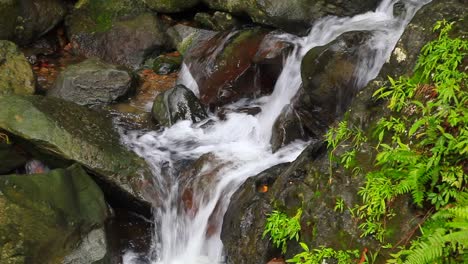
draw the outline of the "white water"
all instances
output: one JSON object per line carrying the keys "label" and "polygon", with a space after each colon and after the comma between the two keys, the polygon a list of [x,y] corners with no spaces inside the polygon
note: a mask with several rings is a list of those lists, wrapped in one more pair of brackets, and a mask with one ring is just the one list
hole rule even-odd
{"label": "white water", "polygon": [[[381,67],[390,54],[409,20],[419,8],[430,0],[419,1],[409,0],[405,1],[406,11],[399,17],[393,17],[393,5],[397,0],[383,0],[377,10],[350,18],[329,17],[317,22],[306,37],[301,38],[285,34],[278,37],[293,43],[295,47],[285,62],[284,68],[271,95],[257,99],[250,103],[262,107],[262,112],[256,116],[239,113],[229,113],[224,122],[211,115],[212,125],[193,124],[187,120],[179,122],[161,132],[142,133],[137,131],[128,131],[122,135],[123,141],[137,153],[146,159],[152,168],[163,200],[163,205],[155,210],[155,229],[152,251],[149,257],[152,263],[171,264],[192,263],[190,264],[218,263],[222,256],[223,246],[220,237],[222,218],[227,208],[231,196],[245,180],[277,164],[293,161],[306,146],[307,142],[294,142],[273,154],[270,147],[271,127],[285,105],[289,103],[301,85],[300,66],[302,57],[313,47],[329,43],[342,33],[352,31],[373,31],[373,36],[362,49],[358,74],[358,87],[361,87],[376,76]],[[184,177],[176,172],[181,160],[194,160],[208,153],[213,154],[197,174]],[[198,94],[198,87],[185,66],[181,73],[179,82],[184,84]],[[181,199],[183,192],[188,189],[193,191],[193,206],[188,207]],[[124,264],[135,264],[135,255],[129,251],[124,257]]]}

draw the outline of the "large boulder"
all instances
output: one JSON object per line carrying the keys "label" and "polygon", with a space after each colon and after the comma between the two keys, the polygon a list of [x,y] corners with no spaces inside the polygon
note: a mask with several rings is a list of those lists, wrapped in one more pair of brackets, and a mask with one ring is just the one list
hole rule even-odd
{"label": "large boulder", "polygon": [[203,120],[208,117],[204,108],[200,103],[198,99],[193,92],[183,85],[178,85],[173,88],[164,92],[157,96],[153,104],[152,111],[153,118],[158,121],[158,123],[164,126],[170,126],[181,120],[190,120],[195,123]]}
{"label": "large boulder", "polygon": [[164,1],[158,0],[144,0],[144,1],[149,8],[157,12],[167,13],[171,13],[180,12],[191,8],[195,6],[201,2],[200,0],[162,0]]}
{"label": "large boulder", "polygon": [[127,206],[132,202],[136,202],[135,205],[149,205],[155,198],[152,177],[146,162],[120,144],[120,138],[110,119],[103,114],[64,100],[56,98],[39,96],[0,96],[0,128],[12,134],[24,142],[24,147],[33,153],[43,155],[42,159],[53,165],[62,167],[71,161],[80,163],[88,170],[97,176],[98,183],[104,186],[103,190],[112,198],[120,202],[127,202]]}
{"label": "large boulder", "polygon": [[125,95],[130,91],[134,82],[132,74],[128,71],[124,69],[120,69],[113,65],[105,63],[95,59],[89,59],[85,61],[68,67],[59,76],[54,87],[48,91],[48,95],[60,98],[77,103],[77,104],[90,106],[108,104],[113,102]]}
{"label": "large boulder", "polygon": [[43,35],[53,28],[65,17],[66,9],[64,1],[58,0],[6,0],[0,2],[0,39],[5,39],[13,41],[19,44],[28,44],[33,40]]}
{"label": "large boulder", "polygon": [[66,19],[67,32],[73,48],[77,52],[88,57],[98,57],[109,63],[124,65],[132,68],[136,68],[140,66],[148,55],[161,52],[166,47],[167,39],[162,22],[151,12],[147,9],[141,1],[120,0],[114,1],[115,0],[93,1],[84,0],[77,2],[71,14]]}
{"label": "large boulder", "polygon": [[[301,219],[301,240],[305,241],[311,248],[326,246],[338,249],[367,249],[371,252],[380,250],[378,261],[384,262],[389,256],[389,250],[382,249],[378,242],[370,238],[361,238],[356,220],[347,208],[359,203],[361,198],[357,194],[365,179],[361,172],[356,174],[330,163],[325,145],[315,141],[302,153],[298,159],[279,171],[274,168],[247,180],[233,196],[224,220],[222,237],[229,263],[266,263],[269,259],[281,255],[280,249],[275,248],[267,239],[260,239],[266,222],[265,215],[276,209],[286,212],[289,216],[293,216],[298,208],[302,208],[303,212]],[[412,73],[422,46],[429,41],[437,37],[431,30],[435,22],[442,19],[457,21],[461,18],[466,17],[468,6],[457,0],[434,0],[418,12],[405,31],[390,58],[377,77],[358,93],[349,107],[348,116],[348,124],[362,129],[369,138],[372,129],[381,117],[387,115],[383,102],[373,100],[372,93],[387,83],[387,76],[397,77]],[[386,222],[385,241],[393,244],[404,239],[409,239],[420,223],[422,214],[414,208],[409,197],[403,196],[394,200],[391,205],[397,215]],[[360,167],[366,169],[374,167],[372,146],[365,143],[356,156]],[[287,259],[302,250],[295,241],[288,243]],[[466,26],[458,25],[452,34],[467,37]],[[343,199],[345,206],[343,213],[334,209],[337,199]],[[352,146],[346,142],[339,146],[340,151],[351,150]],[[331,165],[333,169],[333,176],[329,172]]]}
{"label": "large boulder", "polygon": [[340,16],[351,16],[375,9],[380,1],[376,0],[355,0],[349,1],[333,0],[329,1],[315,0],[252,0],[248,1],[240,0],[202,0],[212,9],[225,11],[240,15],[247,14],[254,22],[277,27],[295,32],[304,30],[308,28],[317,20],[323,17],[331,15]]}
{"label": "large boulder", "polygon": [[283,59],[291,46],[286,42],[275,37],[278,32],[271,33],[260,28],[254,28],[230,32],[222,32],[204,41],[200,41],[191,47],[184,57],[184,62],[188,67],[199,88],[199,98],[203,104],[212,108],[224,105],[243,98],[252,98],[271,93],[282,69]]}
{"label": "large boulder", "polygon": [[[92,231],[104,228],[104,224],[109,215],[108,209],[102,192],[93,180],[80,166],[75,164],[67,169],[57,169],[46,174],[24,175],[12,175],[0,176],[0,262],[7,264],[40,263],[58,264],[63,262],[67,255],[73,251],[83,237],[87,237]],[[106,246],[104,242],[103,248],[105,252]]]}
{"label": "large boulder", "polygon": [[272,144],[274,150],[294,140],[309,137],[319,139],[333,121],[342,116],[349,106],[359,89],[357,79],[357,71],[360,61],[359,55],[362,44],[366,42],[371,35],[366,32],[351,32],[345,33],[329,44],[312,48],[304,57],[301,65],[302,85],[289,106],[284,109],[279,118],[275,122],[272,135]]}
{"label": "large boulder", "polygon": [[31,66],[23,54],[13,42],[4,40],[0,40],[0,96],[3,95],[13,94],[24,95],[33,94],[35,91],[35,78]]}

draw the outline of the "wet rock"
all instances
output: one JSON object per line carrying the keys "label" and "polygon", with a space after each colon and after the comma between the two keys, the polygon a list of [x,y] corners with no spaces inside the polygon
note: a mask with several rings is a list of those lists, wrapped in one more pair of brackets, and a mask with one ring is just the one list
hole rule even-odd
{"label": "wet rock", "polygon": [[[281,255],[280,249],[275,248],[261,237],[266,220],[266,214],[277,208],[292,217],[298,208],[304,209],[301,221],[301,240],[306,242],[310,248],[325,246],[341,249],[357,249],[380,250],[378,261],[385,262],[392,250],[382,249],[377,241],[368,237],[360,238],[361,231],[357,228],[359,224],[346,207],[352,207],[361,201],[357,193],[364,180],[362,173],[355,174],[342,168],[338,168],[333,164],[333,175],[329,174],[330,166],[325,145],[315,142],[300,155],[297,160],[278,171],[267,171],[246,181],[233,196],[224,220],[222,237],[229,263],[265,263],[270,259]],[[450,21],[466,16],[466,6],[455,0],[450,1],[436,0],[420,10],[405,31],[391,57],[377,77],[358,93],[347,111],[349,124],[360,127],[369,137],[373,127],[380,118],[388,114],[385,108],[384,102],[372,100],[373,92],[387,83],[387,76],[397,77],[411,73],[416,63],[416,59],[422,46],[429,41],[437,37],[431,30],[434,23],[442,17]],[[386,221],[386,233],[385,241],[391,243],[409,239],[418,226],[423,221],[421,212],[414,208],[410,196],[400,196],[392,202],[391,207],[395,208],[396,216]],[[356,156],[359,166],[365,170],[374,168],[373,159],[375,154],[370,145],[364,144]],[[287,259],[302,251],[297,242],[288,243]],[[343,199],[345,204],[343,213],[334,211],[337,198]],[[459,27],[452,33],[458,36],[466,36],[466,27]],[[351,146],[346,142],[339,146],[340,151],[350,150]],[[405,51],[406,60],[398,60],[401,55],[397,48]],[[441,15],[430,15],[438,13],[441,9]],[[265,185],[269,188],[258,188]]]}
{"label": "wet rock", "polygon": [[181,56],[177,56],[161,55],[154,60],[152,69],[158,74],[162,75],[166,75],[174,72],[179,70],[181,66],[182,62],[182,58]]}
{"label": "wet rock", "polygon": [[270,194],[267,192],[259,191],[261,186],[270,186],[275,180],[276,176],[284,170],[285,165],[277,165],[254,177],[247,180],[231,198],[231,202],[227,211],[224,217],[221,236],[225,249],[228,264],[237,264],[266,263],[275,256],[277,252],[269,244],[268,239],[262,239],[265,221],[265,215],[273,210],[273,204],[269,204],[263,201],[265,196]]}
{"label": "wet rock", "polygon": [[146,163],[134,153],[129,151],[120,144],[120,137],[116,132],[110,119],[100,112],[94,111],[82,106],[57,98],[38,96],[0,96],[0,128],[14,135],[22,140],[22,146],[41,157],[41,159],[53,165],[62,167],[72,161],[80,163],[88,170],[93,173],[105,192],[122,206],[132,206],[136,209],[145,209],[141,205],[148,205],[157,199],[154,193],[154,188],[152,180],[152,176]]}
{"label": "wet rock", "polygon": [[272,151],[275,152],[279,149],[298,139],[303,140],[307,140],[307,135],[304,130],[303,125],[300,118],[298,113],[290,105],[286,105],[283,109],[282,112],[275,122],[273,126],[272,135],[270,142],[271,142]]}
{"label": "wet rock", "polygon": [[43,35],[56,26],[65,17],[66,9],[64,2],[60,0],[7,0],[0,3],[0,39],[10,40],[22,45],[29,43]]}
{"label": "wet rock", "polygon": [[27,175],[12,175],[0,176],[0,259],[2,263],[10,264],[31,263],[61,263],[79,242],[81,237],[89,236],[93,234],[92,230],[103,226],[108,216],[108,210],[101,190],[79,165],[74,165],[66,169],[58,169],[46,174]]}
{"label": "wet rock", "polygon": [[254,0],[250,1],[236,0],[203,0],[211,9],[224,11],[240,15],[247,14],[254,22],[277,27],[295,32],[301,31],[307,29],[317,20],[323,17],[331,15],[340,16],[350,16],[375,9],[380,1],[376,0],[357,0],[349,1],[333,0],[329,1],[307,0]]}
{"label": "wet rock", "polygon": [[214,108],[244,98],[252,98],[271,93],[282,68],[282,61],[290,46],[284,41],[274,37],[274,33],[270,34],[261,28],[255,28],[238,31],[219,33],[208,40],[200,41],[185,54],[184,61],[198,85],[202,104]]}
{"label": "wet rock", "polygon": [[3,95],[15,94],[24,95],[33,94],[35,91],[35,81],[32,69],[29,63],[23,54],[13,42],[4,40],[0,40],[0,96]]}
{"label": "wet rock", "polygon": [[233,29],[241,26],[241,22],[230,14],[229,13],[216,11],[213,15],[206,13],[197,13],[193,19],[203,27],[216,31],[220,31],[233,30]]}
{"label": "wet rock", "polygon": [[147,56],[160,52],[166,47],[167,39],[162,22],[152,13],[147,10],[141,1],[119,0],[117,1],[105,0],[103,1],[79,1],[66,21],[69,38],[75,51],[80,54],[90,57],[98,57],[109,63],[124,65],[133,68],[138,68],[144,61]]}
{"label": "wet rock", "polygon": [[199,42],[209,39],[214,36],[216,32],[188,26],[180,24],[171,27],[167,30],[167,34],[168,34],[171,41],[172,46],[179,52],[184,55],[193,45]]}
{"label": "wet rock", "polygon": [[323,128],[328,127],[336,118],[341,116],[348,108],[352,100],[360,87],[357,86],[357,68],[359,65],[359,54],[363,44],[371,35],[365,32],[350,32],[342,35],[328,45],[313,48],[306,54],[302,61],[301,68],[301,74],[303,82],[302,88],[300,92],[304,96],[297,96],[297,102],[294,103],[298,113],[308,130],[316,135],[321,133]]}
{"label": "wet rock", "polygon": [[200,103],[198,99],[191,90],[190,90],[183,85],[178,85],[173,88],[157,96],[154,102],[152,109],[153,118],[158,121],[158,123],[164,126],[170,126],[181,120],[190,120],[195,123],[202,121],[208,117],[204,108]]}
{"label": "wet rock", "polygon": [[357,71],[360,61],[359,55],[363,44],[371,36],[367,32],[349,32],[340,36],[334,41],[326,45],[312,48],[304,57],[301,65],[302,85],[289,106],[282,113],[274,125],[272,141],[273,150],[277,149],[283,145],[298,139],[304,140],[309,137],[319,140],[329,126],[346,111],[360,88],[357,81]]}
{"label": "wet rock", "polygon": [[55,87],[48,91],[49,96],[61,98],[81,105],[91,106],[96,105],[104,105],[114,102],[128,93],[132,88],[134,82],[132,74],[125,69],[120,69],[113,65],[105,63],[95,59],[88,59],[86,61],[67,67],[60,75],[56,82]]}
{"label": "wet rock", "polygon": [[174,13],[183,11],[191,8],[199,4],[200,0],[162,0],[164,1],[158,0],[145,0],[146,5],[153,10],[157,12],[168,13]]}
{"label": "wet rock", "polygon": [[2,134],[0,131],[0,174],[10,173],[11,172],[18,168],[23,167],[26,162],[27,162],[27,158],[21,153],[17,150],[13,144],[9,144],[2,142],[1,136]]}

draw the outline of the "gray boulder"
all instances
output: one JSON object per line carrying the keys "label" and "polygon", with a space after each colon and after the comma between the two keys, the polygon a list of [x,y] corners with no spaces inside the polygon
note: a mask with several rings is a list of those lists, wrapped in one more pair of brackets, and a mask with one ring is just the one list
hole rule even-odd
{"label": "gray boulder", "polygon": [[71,13],[66,20],[67,32],[73,48],[78,53],[88,57],[98,57],[107,62],[115,64],[124,65],[133,68],[139,68],[147,56],[160,52],[166,47],[167,39],[162,22],[139,1],[121,0],[113,1],[107,0],[105,1],[79,1],[75,6]]}
{"label": "gray boulder", "polygon": [[246,13],[254,22],[267,25],[273,26],[294,32],[303,31],[309,28],[314,22],[323,17],[331,15],[340,16],[351,16],[375,9],[380,1],[376,0],[352,0],[348,1],[336,0],[322,1],[324,0],[254,0],[250,1],[238,0],[202,0],[212,9],[219,10],[241,15]]}
{"label": "gray boulder", "polygon": [[113,65],[107,64],[95,59],[89,59],[85,61],[68,67],[62,72],[57,80],[55,86],[49,91],[47,95],[60,98],[82,105],[90,106],[108,104],[113,102],[125,95],[132,89],[133,79],[131,73],[123,69],[119,69]]}
{"label": "gray boulder", "polygon": [[111,119],[101,112],[94,111],[85,107],[58,98],[38,96],[0,96],[0,129],[4,130],[22,140],[24,148],[30,151],[41,160],[56,167],[62,167],[73,162],[77,162],[95,175],[98,182],[109,197],[118,202],[123,206],[131,206],[135,209],[147,209],[149,205],[157,200],[150,170],[145,161],[120,144],[120,137],[113,126]]}

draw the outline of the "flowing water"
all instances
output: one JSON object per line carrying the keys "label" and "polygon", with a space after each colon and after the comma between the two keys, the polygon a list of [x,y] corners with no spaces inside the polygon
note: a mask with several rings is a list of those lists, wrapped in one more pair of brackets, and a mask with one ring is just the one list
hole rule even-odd
{"label": "flowing water", "polygon": [[[135,131],[125,131],[122,135],[123,141],[138,154],[144,157],[153,170],[161,198],[161,206],[155,209],[155,227],[152,251],[147,257],[151,263],[171,264],[188,263],[218,263],[222,260],[223,247],[220,237],[223,216],[229,204],[231,196],[245,180],[277,164],[295,160],[308,143],[296,141],[272,154],[270,143],[273,124],[283,108],[297,92],[301,84],[300,66],[303,56],[313,47],[329,43],[344,32],[355,31],[372,31],[372,37],[361,49],[359,69],[357,73],[358,87],[362,87],[377,75],[382,65],[388,58],[407,24],[417,10],[430,0],[422,1],[407,0],[400,3],[402,9],[398,12],[394,12],[395,0],[383,0],[376,10],[350,18],[327,17],[315,23],[308,36],[302,37],[284,34],[277,37],[294,44],[294,48],[284,63],[284,68],[271,95],[249,101],[240,101],[231,106],[235,108],[246,103],[261,107],[262,111],[256,116],[240,113],[229,113],[222,121],[212,114],[208,121],[193,125],[190,121],[181,121],[162,131],[147,132]],[[185,65],[180,73],[179,82],[184,84],[198,94],[198,88]],[[187,161],[192,161],[201,159],[199,168],[185,173],[179,172]],[[137,262],[136,257],[133,253],[127,252],[124,257],[124,264],[132,264]]]}

